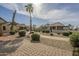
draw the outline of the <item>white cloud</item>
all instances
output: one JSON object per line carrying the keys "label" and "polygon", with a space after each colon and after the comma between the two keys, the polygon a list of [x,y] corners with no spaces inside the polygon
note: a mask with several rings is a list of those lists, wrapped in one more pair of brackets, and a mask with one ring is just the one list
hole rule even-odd
{"label": "white cloud", "polygon": [[18,10],[18,6],[16,4],[12,3],[1,3],[0,5],[2,5],[2,6],[11,10],[16,10],[14,9]]}
{"label": "white cloud", "polygon": [[[69,19],[67,20],[71,19],[75,19],[73,20],[78,19],[79,19],[79,13],[72,12],[66,9],[67,8],[59,9],[54,9],[46,11],[44,11],[46,10],[41,7],[44,5],[41,4],[37,4],[39,5],[34,6],[34,10],[32,18],[33,17],[35,17],[48,20],[50,21],[51,19],[51,21],[56,20],[67,19],[65,20]],[[14,3],[10,4],[0,4],[1,5],[9,9],[14,10],[16,9],[18,11],[16,12],[24,15],[29,15],[29,13],[25,11],[25,5],[27,4],[21,4],[21,6],[17,4],[12,4]]]}
{"label": "white cloud", "polygon": [[42,19],[49,20],[49,22],[52,22],[56,20],[64,20],[69,21],[70,19],[70,21],[74,20],[78,20],[79,18],[79,13],[78,12],[76,13],[77,12],[72,12],[68,10],[64,9],[55,9],[44,12],[43,13],[44,10],[42,8],[42,11],[36,14],[35,13],[35,17],[37,17]]}
{"label": "white cloud", "polygon": [[43,19],[57,19],[57,20],[62,18],[67,17],[67,15],[69,12],[65,10],[58,10],[54,9],[56,10],[51,10],[44,13],[41,12],[36,16]]}
{"label": "white cloud", "polygon": [[72,13],[66,10],[60,9],[61,10],[55,9],[44,12],[43,11],[45,10],[41,9],[40,11],[36,11],[38,12],[34,14],[34,16],[40,18],[45,19],[49,20],[47,19],[54,20],[58,20],[66,18],[70,16],[75,16],[70,14],[72,14]]}
{"label": "white cloud", "polygon": [[20,7],[18,4],[12,3],[2,3],[4,4],[0,4],[2,6],[8,9],[13,11],[16,10],[17,12],[17,13],[25,15],[28,15],[27,11],[26,13],[24,6],[25,7],[24,5],[26,4],[22,4],[22,8],[20,10],[19,6]]}

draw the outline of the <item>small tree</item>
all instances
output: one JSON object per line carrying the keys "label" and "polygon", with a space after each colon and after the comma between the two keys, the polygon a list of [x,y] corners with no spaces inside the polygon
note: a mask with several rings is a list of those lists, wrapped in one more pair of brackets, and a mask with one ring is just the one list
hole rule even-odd
{"label": "small tree", "polygon": [[[73,55],[79,55],[79,33],[77,32],[74,33],[73,32],[71,36],[70,34],[70,41],[73,47]],[[76,49],[78,50],[75,50]],[[76,53],[78,54],[75,54]]]}

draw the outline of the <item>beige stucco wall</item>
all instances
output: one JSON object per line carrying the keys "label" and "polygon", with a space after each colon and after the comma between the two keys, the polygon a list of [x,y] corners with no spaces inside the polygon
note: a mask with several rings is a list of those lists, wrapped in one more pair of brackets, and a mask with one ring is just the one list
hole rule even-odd
{"label": "beige stucco wall", "polygon": [[[9,32],[10,28],[7,24],[3,24],[2,27],[2,31],[5,32]],[[3,30],[3,26],[5,26],[6,30]]]}
{"label": "beige stucco wall", "polygon": [[[10,32],[10,29],[11,25],[4,24],[1,26],[2,32]],[[14,26],[14,30],[17,30],[18,28],[18,26]],[[6,30],[3,30],[3,26],[7,27],[6,28]]]}
{"label": "beige stucco wall", "polygon": [[[6,24],[2,24],[1,27],[1,31],[4,32],[10,32],[11,25],[7,23]],[[21,27],[19,24],[18,25],[14,25],[14,26],[13,30],[17,30],[18,32],[19,27]],[[3,30],[3,26],[5,26],[6,30]]]}

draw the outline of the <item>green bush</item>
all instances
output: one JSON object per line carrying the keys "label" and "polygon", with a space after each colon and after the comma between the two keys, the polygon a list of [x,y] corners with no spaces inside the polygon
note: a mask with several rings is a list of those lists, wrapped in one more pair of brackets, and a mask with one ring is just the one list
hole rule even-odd
{"label": "green bush", "polygon": [[69,36],[70,35],[69,32],[65,32],[64,31],[63,36]]}
{"label": "green bush", "polygon": [[32,35],[34,32],[35,31],[31,31]]}
{"label": "green bush", "polygon": [[70,41],[73,47],[79,47],[79,33],[75,33],[77,32],[71,34],[73,35],[70,35]]}
{"label": "green bush", "polygon": [[44,32],[49,33],[49,31],[47,30]]}
{"label": "green bush", "polygon": [[45,33],[45,31],[41,31],[44,33]]}
{"label": "green bush", "polygon": [[41,32],[45,33],[49,33],[49,30],[44,30]]}
{"label": "green bush", "polygon": [[38,34],[33,34],[31,35],[32,41],[40,41],[40,35]]}
{"label": "green bush", "polygon": [[72,32],[64,32],[63,34],[64,36],[68,36],[72,34]]}
{"label": "green bush", "polygon": [[16,32],[12,30],[11,32],[10,30],[10,35],[14,35]]}
{"label": "green bush", "polygon": [[24,28],[23,27],[19,27],[19,30],[23,30]]}
{"label": "green bush", "polygon": [[69,32],[70,36],[72,33],[73,32]]}
{"label": "green bush", "polygon": [[24,30],[20,30],[19,32],[19,36],[22,37],[26,35],[26,31]]}
{"label": "green bush", "polygon": [[51,36],[53,36],[53,33],[50,33]]}
{"label": "green bush", "polygon": [[0,32],[0,36],[3,36],[3,34],[4,33]]}

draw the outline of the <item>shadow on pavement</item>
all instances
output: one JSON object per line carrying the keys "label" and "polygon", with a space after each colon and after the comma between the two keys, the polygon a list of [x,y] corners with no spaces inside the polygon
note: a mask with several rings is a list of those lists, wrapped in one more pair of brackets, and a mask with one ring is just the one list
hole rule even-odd
{"label": "shadow on pavement", "polygon": [[16,38],[15,40],[11,41],[12,40],[7,41],[3,42],[5,41],[0,41],[0,56],[4,56],[8,54],[9,53],[11,53],[17,50],[17,48],[21,46],[22,44],[23,38]]}

